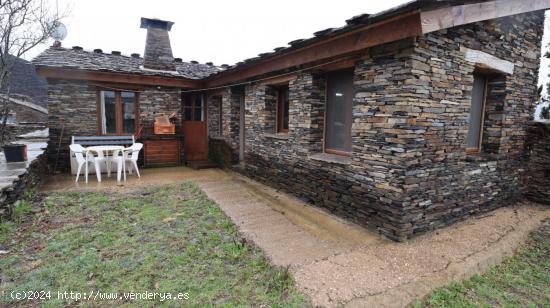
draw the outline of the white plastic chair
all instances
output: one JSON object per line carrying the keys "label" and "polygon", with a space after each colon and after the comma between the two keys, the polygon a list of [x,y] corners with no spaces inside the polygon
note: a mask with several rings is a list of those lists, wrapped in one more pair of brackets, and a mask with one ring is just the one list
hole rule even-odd
{"label": "white plastic chair", "polygon": [[79,176],[83,165],[85,165],[85,182],[88,183],[88,166],[89,164],[94,162],[93,156],[91,156],[87,155],[87,150],[79,144],[72,144],[70,145],[69,145],[71,152],[74,153],[78,166],[75,183],[76,182],[78,182]]}
{"label": "white plastic chair", "polygon": [[137,162],[139,155],[140,150],[144,147],[142,143],[134,143],[133,145],[123,150],[115,151],[113,154],[112,160],[117,162],[117,181],[121,181],[121,171],[124,175],[124,180],[126,180],[126,166],[129,165],[128,169],[130,174],[132,173],[132,169],[135,169],[139,179],[140,177],[139,168],[138,170]]}
{"label": "white plastic chair", "polygon": [[124,180],[126,180],[125,155],[124,150],[115,150],[113,153],[112,157],[112,161],[117,163],[117,182],[121,182],[121,174],[124,174]]}
{"label": "white plastic chair", "polygon": [[139,179],[140,177],[139,168],[138,170],[137,162],[139,155],[140,150],[144,147],[142,143],[134,143],[134,144],[126,149],[125,148],[126,156],[125,162],[127,163],[131,163],[130,166],[129,172],[132,173],[132,168],[134,168],[138,176]]}
{"label": "white plastic chair", "polygon": [[106,166],[108,178],[111,174],[111,163],[113,160],[113,158],[107,155],[102,151],[98,151],[94,153],[98,154],[97,155],[97,157],[94,157],[95,161],[96,170],[102,171],[101,170],[101,165],[103,162]]}

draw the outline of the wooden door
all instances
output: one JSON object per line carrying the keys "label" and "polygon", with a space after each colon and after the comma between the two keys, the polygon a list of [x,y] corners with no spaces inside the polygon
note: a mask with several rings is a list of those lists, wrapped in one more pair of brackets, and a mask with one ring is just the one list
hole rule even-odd
{"label": "wooden door", "polygon": [[206,118],[206,111],[204,99],[204,95],[200,94],[184,95],[183,104],[183,114],[182,127],[184,138],[184,159],[187,161],[196,161],[207,160],[208,156],[208,152]]}

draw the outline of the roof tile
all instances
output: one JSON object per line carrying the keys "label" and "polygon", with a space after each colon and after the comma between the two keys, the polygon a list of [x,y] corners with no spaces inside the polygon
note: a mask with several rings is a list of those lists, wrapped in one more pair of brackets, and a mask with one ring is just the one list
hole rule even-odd
{"label": "roof tile", "polygon": [[209,76],[219,71],[218,67],[197,63],[179,62],[175,62],[176,68],[176,72],[149,70],[143,69],[143,58],[131,57],[114,54],[109,54],[62,48],[51,47],[35,58],[32,63],[37,66],[41,66],[59,68],[70,68],[94,71],[137,74],[155,76],[175,77],[174,76],[190,79],[201,79]]}

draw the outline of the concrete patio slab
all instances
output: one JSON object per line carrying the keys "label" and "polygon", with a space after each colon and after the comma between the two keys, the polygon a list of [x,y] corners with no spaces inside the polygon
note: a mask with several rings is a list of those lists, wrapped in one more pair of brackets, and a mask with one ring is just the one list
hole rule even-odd
{"label": "concrete patio slab", "polygon": [[194,181],[234,222],[245,238],[263,250],[272,263],[289,268],[300,290],[311,298],[312,304],[320,306],[385,307],[403,307],[415,299],[423,297],[432,289],[483,271],[489,266],[499,263],[503,256],[511,254],[525,239],[529,232],[538,226],[543,219],[550,216],[550,210],[530,203],[520,203],[512,207],[503,208],[482,216],[470,219],[403,243],[392,242],[362,228],[308,205],[297,199],[234,173],[213,169],[197,171],[183,168],[143,169],[141,181],[132,175],[123,186],[117,186],[113,177],[99,183],[92,181],[87,185],[82,183],[76,184],[70,174],[53,177],[42,190],[95,190],[132,191],[146,186],[188,181]]}

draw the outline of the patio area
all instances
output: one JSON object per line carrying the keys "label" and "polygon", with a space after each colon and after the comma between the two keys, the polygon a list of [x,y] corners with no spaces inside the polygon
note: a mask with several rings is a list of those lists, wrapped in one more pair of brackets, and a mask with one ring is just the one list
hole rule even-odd
{"label": "patio area", "polygon": [[43,192],[62,191],[94,191],[133,192],[155,185],[172,184],[191,181],[196,183],[231,219],[245,238],[263,250],[273,264],[288,267],[296,281],[298,289],[310,297],[314,305],[333,306],[344,304],[351,306],[401,307],[427,294],[430,290],[481,272],[490,266],[499,263],[503,256],[511,254],[524,240],[529,232],[538,226],[544,218],[550,217],[550,210],[530,203],[521,203],[511,207],[502,208],[485,215],[467,220],[436,232],[418,237],[405,243],[396,243],[311,206],[291,196],[287,195],[235,173],[218,169],[194,170],[185,167],[169,168],[143,169],[141,179],[134,175],[121,185],[117,185],[116,176],[107,177],[100,183],[93,180],[88,184],[74,182],[74,177],[68,174],[53,176],[42,188]]}

